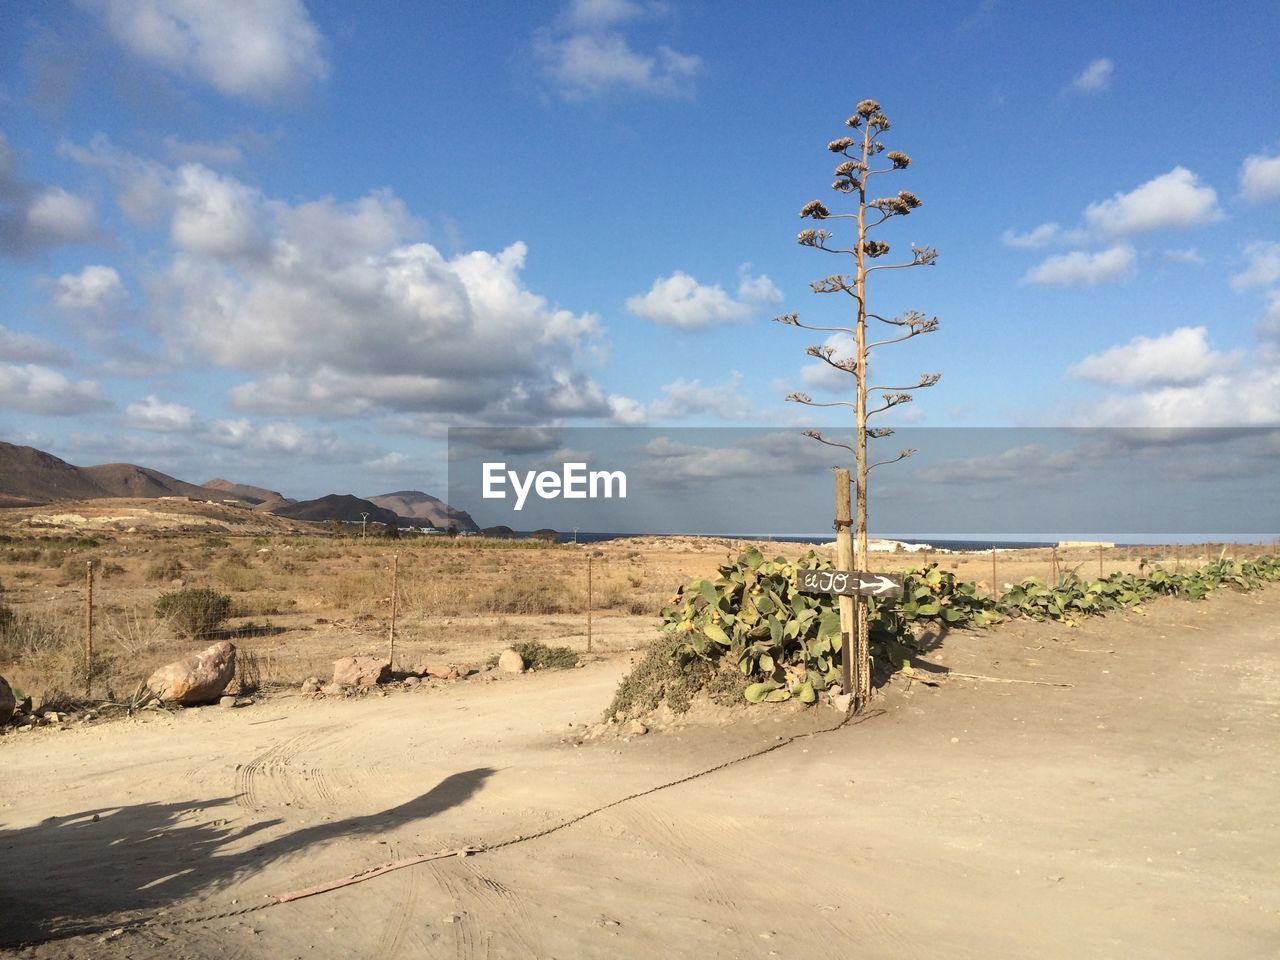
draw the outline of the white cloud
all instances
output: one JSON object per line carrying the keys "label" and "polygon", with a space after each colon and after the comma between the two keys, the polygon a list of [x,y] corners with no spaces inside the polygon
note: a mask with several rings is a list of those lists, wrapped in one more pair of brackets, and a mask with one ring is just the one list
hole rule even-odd
{"label": "white cloud", "polygon": [[775,306],[781,302],[782,294],[767,276],[751,277],[745,268],[741,271],[736,300],[719,285],[705,285],[681,271],[656,279],[647,294],[630,297],[627,301],[627,308],[633,315],[662,325],[692,330],[705,328],[716,324],[746,321],[766,307]]}
{"label": "white cloud", "polygon": [[1266,309],[1256,324],[1256,330],[1259,336],[1265,339],[1274,340],[1280,345],[1280,291],[1271,292]]}
{"label": "white cloud", "polygon": [[62,274],[53,284],[53,301],[59,308],[67,310],[93,312],[102,310],[119,300],[123,293],[123,284],[117,271],[112,267],[100,265],[88,265],[78,274]]}
{"label": "white cloud", "polygon": [[1204,259],[1195,248],[1183,248],[1181,249],[1166,249],[1163,253],[1164,259],[1168,262],[1200,265],[1204,263]]}
{"label": "white cloud", "polygon": [[1234,368],[1240,358],[1239,352],[1224,354],[1216,352],[1207,343],[1207,329],[1203,326],[1178,328],[1167,334],[1152,338],[1138,335],[1128,343],[1085,358],[1068,369],[1069,375],[1105,384],[1134,387],[1186,385],[1199,383]]}
{"label": "white cloud", "polygon": [[24,255],[46,247],[89,243],[99,239],[96,210],[93,202],[58,187],[47,187],[35,191],[25,184],[13,184],[9,195],[9,209],[0,209],[0,250],[15,255]]}
{"label": "white cloud", "polygon": [[[823,361],[818,360],[801,368],[801,376],[806,386],[838,392],[850,392],[855,382],[851,375],[835,368]],[[854,337],[848,333],[836,332],[827,337],[822,346],[831,348],[835,351],[831,358],[837,362],[853,357],[855,349]]]}
{"label": "white cloud", "polygon": [[1048,257],[1043,262],[1029,270],[1023,277],[1023,282],[1054,286],[1090,286],[1122,279],[1131,272],[1136,262],[1136,253],[1130,245],[1120,245],[1094,253],[1078,251]]}
{"label": "white cloud", "polygon": [[640,18],[653,11],[653,6],[631,0],[572,0],[562,15],[562,21],[571,27],[582,28],[600,28]]}
{"label": "white cloud", "polygon": [[110,407],[98,384],[92,381],[72,382],[60,372],[37,364],[16,364],[0,363],[0,410],[10,410],[49,415],[72,415],[104,410]]}
{"label": "white cloud", "polygon": [[1280,199],[1280,155],[1272,156],[1261,154],[1249,155],[1243,162],[1239,175],[1241,193],[1249,202],[1260,203]]}
{"label": "white cloud", "polygon": [[1109,88],[1114,71],[1114,63],[1108,58],[1098,58],[1089,63],[1082,71],[1073,78],[1070,85],[1071,89],[1088,93],[1094,93],[1103,91]]}
{"label": "white cloud", "polygon": [[738,392],[743,379],[741,372],[734,371],[729,378],[721,383],[704,386],[699,379],[687,380],[681,378],[662,387],[662,396],[651,405],[650,412],[656,418],[673,420],[702,416],[709,414],[723,420],[747,420],[759,417],[751,402]]}
{"label": "white cloud", "polygon": [[128,405],[125,412],[127,424],[134,428],[164,433],[173,432],[186,432],[192,430],[198,423],[196,410],[176,403],[165,403],[154,395],[149,395],[142,400]]}
{"label": "white cloud", "polygon": [[172,160],[179,163],[197,163],[212,166],[234,166],[244,161],[244,151],[240,144],[233,140],[207,141],[188,141],[171,135],[164,138],[163,144],[166,155]]}
{"label": "white cloud", "polygon": [[1062,232],[1060,226],[1056,223],[1045,223],[1025,232],[1019,233],[1011,229],[1006,229],[1001,236],[1002,243],[1006,246],[1019,249],[1035,249],[1047,246],[1056,240]]}
{"label": "white cloud", "polygon": [[225,95],[266,102],[288,95],[327,75],[327,64],[321,52],[322,38],[301,0],[219,0],[215,3],[198,0],[77,0],[84,7],[98,14],[116,40],[138,57],[173,73],[205,82]]}
{"label": "white cloud", "polygon": [[668,8],[663,4],[634,2],[630,0],[576,0],[559,16],[557,28],[540,31],[535,40],[534,48],[545,73],[566,100],[597,99],[620,89],[669,96],[686,95],[690,90],[693,79],[701,67],[701,58],[660,45],[649,51],[637,49],[626,35],[616,28],[623,22],[666,12]]}
{"label": "white cloud", "polygon": [[1280,367],[1259,367],[1242,372],[1213,376],[1197,384],[1165,387],[1130,395],[1111,396],[1096,406],[1088,417],[1094,423],[1107,426],[1159,427],[1179,428],[1217,426],[1261,426],[1280,425]]}
{"label": "white cloud", "polygon": [[52,242],[71,243],[91,240],[96,235],[96,211],[92,202],[58,187],[51,187],[45,189],[33,198],[25,213],[27,223],[34,235]]}
{"label": "white cloud", "polygon": [[647,411],[644,405],[635,399],[619,395],[609,395],[608,400],[611,412],[610,418],[614,423],[624,426],[639,426],[647,422]]}
{"label": "white cloud", "polygon": [[1200,226],[1222,218],[1214,188],[1201,184],[1195,174],[1180,165],[1167,173],[1154,178],[1127,193],[1118,192],[1111,198],[1090,204],[1084,212],[1085,221],[1094,231],[1107,236],[1127,236],[1165,229],[1187,229]]}
{"label": "white cloud", "polygon": [[1245,246],[1246,268],[1231,278],[1231,284],[1234,289],[1241,290],[1254,286],[1264,286],[1280,282],[1280,242],[1268,241],[1258,241]]}
{"label": "white cloud", "polygon": [[173,187],[174,208],[171,224],[171,236],[176,245],[187,251],[216,256],[241,256],[257,251],[261,245],[259,230],[261,198],[258,192],[230,176],[224,176],[197,164],[187,164],[178,169]]}
{"label": "white cloud", "polygon": [[70,354],[61,347],[41,337],[20,331],[13,331],[0,324],[0,361],[9,361],[43,363],[64,363],[70,360]]}

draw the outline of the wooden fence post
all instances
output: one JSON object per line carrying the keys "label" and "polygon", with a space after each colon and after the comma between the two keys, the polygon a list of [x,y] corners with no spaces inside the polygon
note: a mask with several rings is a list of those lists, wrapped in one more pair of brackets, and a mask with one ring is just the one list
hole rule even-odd
{"label": "wooden fence post", "polygon": [[588,547],[587,581],[586,619],[587,629],[586,652],[592,653],[593,637],[592,610],[593,606],[593,581],[592,577],[594,548]]}
{"label": "wooden fence post", "polygon": [[398,599],[398,553],[393,555],[391,610],[390,618],[388,664],[389,668],[393,670],[394,659],[395,633]]}
{"label": "wooden fence post", "polygon": [[88,560],[86,564],[86,597],[84,621],[85,625],[85,643],[84,647],[85,667],[85,698],[91,697],[92,691],[93,669],[93,638],[94,616],[93,606],[94,568],[94,560]]}

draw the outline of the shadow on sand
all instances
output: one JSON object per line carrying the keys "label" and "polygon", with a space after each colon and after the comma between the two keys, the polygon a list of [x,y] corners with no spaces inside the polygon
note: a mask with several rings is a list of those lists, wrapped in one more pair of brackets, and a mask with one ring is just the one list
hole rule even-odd
{"label": "shadow on sand", "polygon": [[165,804],[147,803],[82,811],[71,815],[50,817],[35,827],[0,830],[0,947],[105,930],[128,920],[130,912],[147,912],[200,895],[208,895],[277,861],[330,841],[377,834],[430,817],[467,801],[495,771],[488,767],[452,774],[423,795],[381,812],[305,827],[233,853],[223,849],[282,822],[269,819],[238,828],[217,817],[219,806],[232,813],[233,797]]}

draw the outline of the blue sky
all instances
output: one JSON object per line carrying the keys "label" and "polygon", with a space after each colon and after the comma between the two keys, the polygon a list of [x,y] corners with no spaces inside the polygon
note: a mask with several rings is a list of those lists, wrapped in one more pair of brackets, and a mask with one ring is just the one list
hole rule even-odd
{"label": "blue sky", "polygon": [[894,183],[925,201],[884,239],[939,247],[938,266],[893,273],[872,292],[872,307],[938,314],[941,331],[885,351],[874,368],[887,379],[944,373],[899,419],[917,426],[1280,426],[1280,70],[1272,50],[1280,18],[1272,4],[1014,4],[790,5],[583,0],[558,5],[79,0],[9,8],[0,25],[0,438],[41,447],[78,464],[137,461],[197,482],[219,475],[300,496],[444,488],[443,434],[449,426],[525,425],[774,426],[838,423],[783,403],[792,390],[837,397],[803,352],[815,336],[769,322],[782,311],[825,324],[839,319],[838,304],[808,292],[808,282],[841,268],[829,256],[796,246],[800,206],[816,196],[835,207],[827,145],[859,99],[876,97],[895,124],[885,139],[915,161]]}

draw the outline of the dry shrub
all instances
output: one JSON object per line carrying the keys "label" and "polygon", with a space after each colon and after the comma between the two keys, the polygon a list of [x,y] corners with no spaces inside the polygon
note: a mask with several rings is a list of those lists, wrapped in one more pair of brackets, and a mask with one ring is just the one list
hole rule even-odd
{"label": "dry shrub", "polygon": [[186,589],[160,595],[156,604],[157,616],[168,619],[178,633],[193,640],[208,638],[228,618],[231,608],[231,598],[217,592],[209,587]]}
{"label": "dry shrub", "polygon": [[108,616],[104,623],[104,637],[131,661],[145,657],[163,644],[169,638],[163,622],[156,619],[137,605]]}
{"label": "dry shrub", "polygon": [[183,564],[175,557],[170,556],[155,560],[147,568],[145,572],[145,579],[151,582],[170,581],[182,578],[185,571]]}

